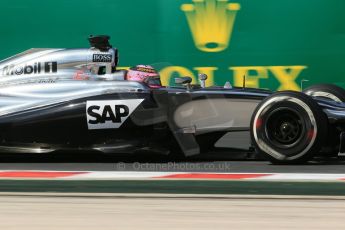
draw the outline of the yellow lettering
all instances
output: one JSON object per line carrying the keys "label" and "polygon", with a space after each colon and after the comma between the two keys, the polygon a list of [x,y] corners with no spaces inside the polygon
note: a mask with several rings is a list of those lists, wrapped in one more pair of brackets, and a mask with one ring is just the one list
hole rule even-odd
{"label": "yellow lettering", "polygon": [[116,67],[117,70],[129,70],[130,67],[124,67],[120,66],[122,67]]}
{"label": "yellow lettering", "polygon": [[198,71],[198,74],[202,73],[207,75],[208,77],[206,81],[206,85],[207,87],[212,86],[216,85],[215,84],[214,77],[214,71],[218,70],[218,68],[216,67],[197,67],[193,68],[193,69]]}
{"label": "yellow lettering", "polygon": [[[246,87],[255,88],[260,88],[260,80],[264,79],[268,79],[270,73],[279,81],[280,85],[277,90],[294,90],[299,91],[300,87],[296,81],[302,71],[308,67],[306,66],[239,66],[235,67],[229,67],[229,69],[233,71],[233,85],[239,87],[243,86],[243,77],[246,76]],[[199,82],[196,74],[194,74],[192,70],[182,66],[169,66],[162,69],[160,73],[162,85],[167,86],[171,84],[171,78],[176,77],[181,77],[188,76],[192,78],[192,84],[199,84]],[[208,79],[206,81],[206,86],[211,86],[215,85],[215,72],[219,69],[216,67],[194,67],[193,70],[197,71],[198,74],[203,73],[208,75]],[[118,69],[126,69],[129,67],[118,67]]]}
{"label": "yellow lettering", "polygon": [[299,86],[296,82],[297,77],[298,77],[302,70],[308,68],[305,66],[270,66],[269,69],[274,75],[280,83],[280,87],[276,90],[292,90],[299,91],[301,90]]}
{"label": "yellow lettering", "polygon": [[243,67],[230,67],[229,69],[233,71],[234,72],[233,76],[234,80],[234,86],[238,87],[243,85],[243,77],[245,76],[246,83],[246,87],[255,88],[259,88],[259,80],[262,79],[267,79],[268,77],[268,71],[267,67],[261,66],[245,66]]}

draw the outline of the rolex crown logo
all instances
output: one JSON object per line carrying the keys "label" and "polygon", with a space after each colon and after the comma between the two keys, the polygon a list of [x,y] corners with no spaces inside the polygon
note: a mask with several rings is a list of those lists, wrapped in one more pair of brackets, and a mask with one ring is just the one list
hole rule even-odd
{"label": "rolex crown logo", "polygon": [[240,9],[240,4],[236,3],[229,3],[228,0],[193,0],[193,4],[183,4],[180,9],[185,12],[187,19],[193,38],[195,44],[198,49],[205,52],[217,52],[225,50],[228,47],[232,32],[235,19],[237,13]]}

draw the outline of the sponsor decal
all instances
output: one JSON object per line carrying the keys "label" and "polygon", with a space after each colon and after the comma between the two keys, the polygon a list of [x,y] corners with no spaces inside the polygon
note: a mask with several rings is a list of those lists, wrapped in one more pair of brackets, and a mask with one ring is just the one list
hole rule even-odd
{"label": "sponsor decal", "polygon": [[154,69],[150,68],[140,67],[136,67],[138,68],[134,68],[131,70],[141,71],[142,72],[153,73],[157,73]]}
{"label": "sponsor decal", "polygon": [[36,62],[32,64],[16,65],[9,65],[4,67],[3,70],[3,75],[27,75],[32,74],[51,73],[56,73],[57,71],[57,62]]}
{"label": "sponsor decal", "polygon": [[112,60],[112,55],[110,54],[93,54],[93,62],[111,62]]}
{"label": "sponsor decal", "polygon": [[115,129],[120,127],[127,119],[137,107],[141,104],[144,99],[129,99],[127,100],[115,100],[93,101],[87,101],[86,107],[87,121],[88,129]]}
{"label": "sponsor decal", "polygon": [[36,82],[38,83],[56,83],[57,78],[53,79],[41,79]]}
{"label": "sponsor decal", "polygon": [[180,9],[185,13],[189,27],[191,31],[196,48],[204,52],[219,52],[224,50],[228,47],[232,33],[235,20],[237,12],[239,11],[241,7],[239,3],[230,3],[226,0],[199,0],[194,2],[193,4],[183,4]]}

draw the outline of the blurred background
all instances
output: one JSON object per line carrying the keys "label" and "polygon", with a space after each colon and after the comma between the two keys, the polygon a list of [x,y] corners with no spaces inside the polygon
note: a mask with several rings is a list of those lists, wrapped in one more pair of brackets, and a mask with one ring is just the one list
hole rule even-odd
{"label": "blurred background", "polygon": [[87,38],[90,34],[106,34],[111,36],[111,43],[120,50],[120,66],[126,67],[138,64],[147,64],[156,63],[160,70],[163,84],[170,84],[175,76],[188,75],[196,79],[198,73],[203,72],[209,74],[208,85],[223,85],[227,80],[236,85],[242,85],[242,77],[246,74],[247,86],[281,90],[290,89],[299,91],[303,80],[303,88],[316,83],[327,82],[345,87],[345,26],[345,1],[341,0],[277,0],[206,0],[202,1],[182,0],[58,0],[2,0],[0,11],[1,28],[0,45],[0,58],[3,59],[31,48],[77,48],[88,47]]}

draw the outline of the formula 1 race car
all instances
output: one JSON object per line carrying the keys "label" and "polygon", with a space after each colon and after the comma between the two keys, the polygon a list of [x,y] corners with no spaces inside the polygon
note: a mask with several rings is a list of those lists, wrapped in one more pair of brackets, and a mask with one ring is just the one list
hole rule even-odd
{"label": "formula 1 race car", "polygon": [[207,75],[199,75],[201,85],[191,85],[191,78],[183,77],[175,79],[179,87],[166,87],[159,85],[159,79],[148,78],[144,81],[131,81],[126,78],[126,71],[117,69],[118,51],[110,45],[108,36],[90,36],[89,41],[92,48],[82,49],[31,49],[0,62],[0,152],[46,153],[58,150],[95,150],[105,153],[130,153],[153,152],[165,154],[181,152],[187,157],[205,152],[216,151],[215,143],[228,132],[250,131],[253,150],[266,156],[271,162],[284,163],[294,163],[307,161],[320,152],[345,152],[345,127],[345,91],[339,87],[325,84],[313,86],[303,92],[284,91],[273,93],[267,90],[229,87],[204,87]]}

